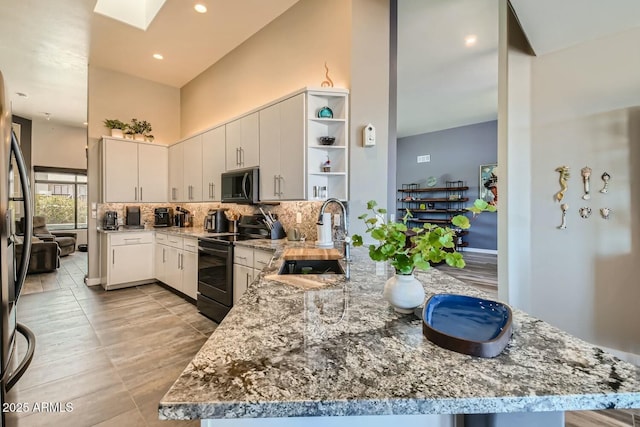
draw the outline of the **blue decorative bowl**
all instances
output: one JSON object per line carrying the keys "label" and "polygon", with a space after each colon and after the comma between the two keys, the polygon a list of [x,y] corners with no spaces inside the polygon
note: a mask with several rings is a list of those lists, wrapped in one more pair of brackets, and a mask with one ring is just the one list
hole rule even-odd
{"label": "blue decorative bowl", "polygon": [[456,352],[481,357],[495,357],[502,352],[510,340],[512,333],[512,312],[509,306],[500,302],[477,298],[469,296],[453,294],[434,294],[426,303],[423,312],[423,333],[425,337],[439,346]]}

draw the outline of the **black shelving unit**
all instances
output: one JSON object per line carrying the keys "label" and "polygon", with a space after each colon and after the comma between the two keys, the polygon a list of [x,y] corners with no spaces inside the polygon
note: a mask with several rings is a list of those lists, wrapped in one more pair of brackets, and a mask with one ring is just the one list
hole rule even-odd
{"label": "black shelving unit", "polygon": [[[407,210],[413,215],[407,221],[415,226],[425,223],[448,226],[452,226],[452,218],[456,215],[466,213],[465,209],[469,200],[466,196],[469,187],[464,185],[464,181],[446,181],[446,187],[421,187],[417,184],[402,184],[402,188],[398,190],[399,194],[399,218],[403,217]],[[463,240],[469,231],[461,230],[456,235],[456,248],[460,249],[468,246],[468,242]]]}

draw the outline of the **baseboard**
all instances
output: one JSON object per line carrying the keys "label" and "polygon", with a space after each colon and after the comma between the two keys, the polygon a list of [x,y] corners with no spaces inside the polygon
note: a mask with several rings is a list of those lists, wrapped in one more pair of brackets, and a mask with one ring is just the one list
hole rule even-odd
{"label": "baseboard", "polygon": [[601,346],[597,346],[612,354],[622,360],[640,367],[640,354],[629,353]]}
{"label": "baseboard", "polygon": [[93,278],[85,277],[85,284],[88,286],[96,286],[101,284],[101,279],[99,278]]}
{"label": "baseboard", "polygon": [[463,251],[467,252],[484,253],[489,254],[493,254],[497,255],[499,251],[495,250],[488,249],[474,248],[468,247],[463,249],[465,250]]}

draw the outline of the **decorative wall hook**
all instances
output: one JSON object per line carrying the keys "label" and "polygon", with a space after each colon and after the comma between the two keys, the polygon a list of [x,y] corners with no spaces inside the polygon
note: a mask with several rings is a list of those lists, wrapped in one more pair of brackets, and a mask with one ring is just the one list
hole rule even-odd
{"label": "decorative wall hook", "polygon": [[608,193],[608,186],[610,178],[610,175],[606,172],[604,172],[601,177],[601,178],[604,182],[604,186],[603,187],[600,191],[600,193],[604,193],[604,194]]}
{"label": "decorative wall hook", "polygon": [[555,197],[557,201],[563,200],[565,192],[567,191],[568,187],[567,181],[570,176],[569,171],[569,166],[561,166],[557,168],[556,167],[555,171],[560,173],[559,182],[561,186],[561,190],[556,193]]}
{"label": "decorative wall hook", "polygon": [[610,217],[610,213],[613,211],[609,208],[604,207],[606,208],[600,208],[600,212],[603,219],[608,220]]}
{"label": "decorative wall hook", "polygon": [[585,219],[591,216],[592,210],[590,207],[581,207],[579,210],[580,216]]}
{"label": "decorative wall hook", "polygon": [[562,222],[560,226],[557,228],[563,230],[567,228],[566,219],[566,214],[568,210],[569,206],[568,204],[564,203],[560,205],[562,212]]}
{"label": "decorative wall hook", "polygon": [[585,167],[581,169],[581,173],[583,180],[584,190],[584,194],[581,199],[588,200],[590,199],[590,181],[589,183],[591,172],[592,174],[592,169],[587,166],[585,166]]}

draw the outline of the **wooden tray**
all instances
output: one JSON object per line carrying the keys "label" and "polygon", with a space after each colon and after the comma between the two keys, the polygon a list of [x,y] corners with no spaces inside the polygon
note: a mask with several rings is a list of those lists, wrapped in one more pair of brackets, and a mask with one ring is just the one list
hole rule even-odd
{"label": "wooden tray", "polygon": [[282,258],[285,260],[335,260],[343,258],[342,254],[335,248],[328,249],[314,248],[286,248],[283,252]]}

